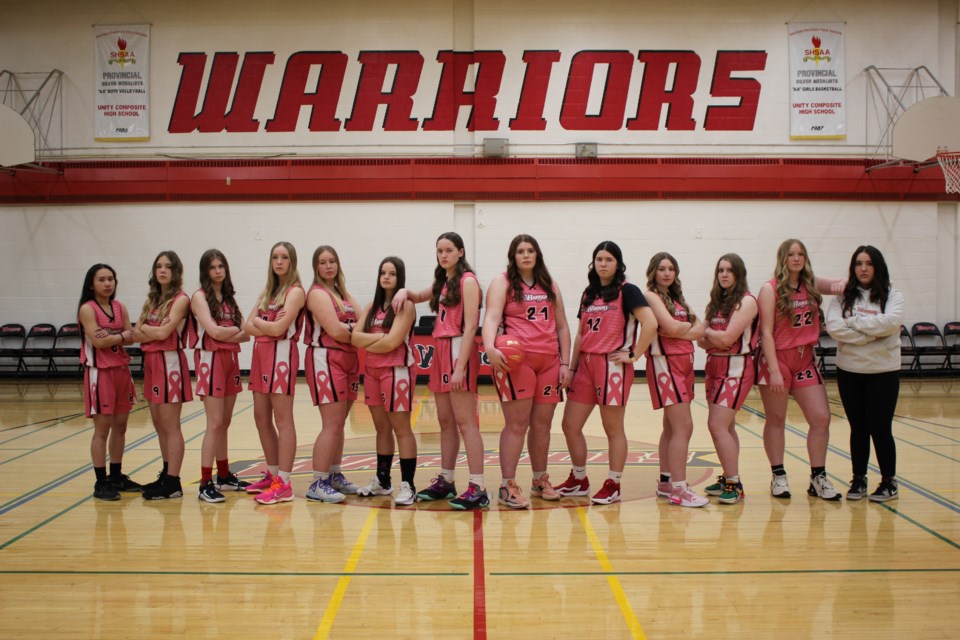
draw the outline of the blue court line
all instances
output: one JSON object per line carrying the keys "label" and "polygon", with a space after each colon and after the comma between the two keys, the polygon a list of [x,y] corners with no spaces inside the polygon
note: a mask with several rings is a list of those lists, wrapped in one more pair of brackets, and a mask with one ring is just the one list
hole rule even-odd
{"label": "blue court line", "polygon": [[[4,461],[0,462],[0,466],[4,465],[47,448],[63,441],[88,432],[94,430],[93,426],[78,431],[41,446],[30,449],[19,455]],[[51,427],[44,427],[24,435],[31,435],[37,433],[42,430]],[[146,407],[138,407],[129,413],[134,413],[142,410]],[[53,427],[58,425],[49,425]]]}
{"label": "blue court line", "polygon": [[[904,480],[902,476],[897,475],[897,480],[899,485],[910,489],[916,493],[956,513],[960,513],[960,504],[950,500],[934,492],[908,480]],[[828,446],[829,451],[847,460],[852,461],[851,455],[847,452],[832,445]],[[785,424],[786,430],[806,440],[806,433],[789,424]],[[748,412],[761,418],[765,418],[765,413],[744,404],[742,408]],[[828,473],[832,478],[842,485],[847,483],[838,476]],[[787,454],[800,460],[809,462],[786,449]],[[867,468],[878,475],[879,469],[871,464]],[[897,515],[904,515],[896,511]]]}
{"label": "blue court line", "polygon": [[49,422],[61,422],[75,418],[84,415],[84,412],[78,413],[46,419],[6,428],[0,429],[0,433],[37,425]]}
{"label": "blue court line", "polygon": [[[1,551],[60,517],[79,506],[93,499],[92,495],[88,495],[66,508],[42,521],[3,543],[0,546]],[[136,473],[157,462],[162,456],[156,456],[131,472]],[[155,434],[142,438],[134,444],[127,447],[125,452],[156,436]],[[184,440],[185,444],[193,441],[205,433],[205,429]],[[200,410],[181,420],[181,424],[190,420],[205,412]],[[234,417],[253,407],[253,402],[246,407],[233,413]],[[31,500],[42,494],[38,493],[23,502]],[[70,480],[66,479],[56,485],[58,486]],[[84,469],[86,470],[92,469],[92,464]],[[10,509],[0,511],[1,515]],[[41,493],[49,491],[52,486]],[[69,474],[75,477],[80,474]]]}
{"label": "blue court line", "polygon": [[[23,505],[44,494],[67,483],[76,478],[91,471],[93,467],[91,462],[86,465],[48,482],[5,504],[0,507],[0,516],[1,516],[18,507]],[[138,447],[144,443],[157,437],[156,431],[140,438],[126,446],[124,451],[128,452]],[[181,419],[181,424],[187,422],[204,413],[202,409]],[[135,471],[139,471],[145,467],[140,467]]]}

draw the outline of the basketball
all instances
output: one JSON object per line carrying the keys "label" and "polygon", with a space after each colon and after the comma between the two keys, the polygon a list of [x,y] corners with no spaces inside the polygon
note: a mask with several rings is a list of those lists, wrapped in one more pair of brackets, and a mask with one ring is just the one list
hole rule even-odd
{"label": "basketball", "polygon": [[511,372],[524,361],[525,357],[522,345],[515,337],[507,335],[501,335],[496,338],[495,342],[495,346],[504,356],[508,368]]}

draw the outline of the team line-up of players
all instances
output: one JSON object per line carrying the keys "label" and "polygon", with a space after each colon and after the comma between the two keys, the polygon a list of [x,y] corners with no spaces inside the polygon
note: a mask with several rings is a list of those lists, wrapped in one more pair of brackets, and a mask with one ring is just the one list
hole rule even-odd
{"label": "team line-up of players", "polygon": [[[194,396],[184,348],[194,348],[195,394],[203,399],[207,424],[201,450],[200,500],[223,503],[225,491],[245,491],[265,506],[295,499],[291,478],[297,445],[293,406],[301,334],[306,345],[304,368],[313,403],[319,407],[322,426],[313,448],[313,478],[306,499],[336,504],[348,494],[392,496],[397,506],[444,499],[458,511],[488,507],[491,498],[484,481],[484,446],[476,415],[479,354],[473,342],[483,313],[482,338],[505,420],[498,443],[502,480],[496,498],[503,507],[521,509],[531,506],[515,479],[525,441],[533,473],[530,495],[544,501],[588,495],[594,504],[610,504],[621,499],[621,481],[628,450],[623,420],[639,354],[646,354],[646,376],[654,409],[663,411],[657,495],[686,508],[709,503],[686,483],[686,465],[691,434],[695,344],[705,350],[708,426],[723,472],[705,491],[723,505],[743,501],[735,416],[754,384],[758,384],[766,416],[764,443],[771,467],[771,495],[782,500],[792,496],[783,464],[786,405],[792,395],[808,421],[809,495],[830,501],[842,498],[825,474],[830,415],[822,377],[814,359],[824,295],[836,295],[827,313],[827,329],[838,339],[838,384],[851,427],[853,477],[847,499],[865,498],[867,465],[873,440],[883,478],[870,500],[896,499],[895,456],[891,427],[899,383],[899,329],[903,313],[902,297],[890,284],[884,257],[871,245],[856,248],[845,280],[815,277],[803,242],[789,238],[778,249],[774,277],[752,296],[743,259],[732,253],[720,256],[703,320],[685,303],[676,258],[660,252],[649,260],[644,291],[627,281],[621,247],[607,240],[594,249],[579,307],[577,332],[570,331],[560,290],[551,277],[537,240],[523,233],[510,242],[507,268],[488,285],[485,298],[457,233],[449,232],[437,238],[435,280],[421,291],[407,287],[403,260],[390,256],[380,262],[373,302],[362,310],[348,290],[336,249],[322,245],[312,253],[312,285],[304,289],[293,244],[281,241],[272,247],[265,287],[247,316],[239,310],[226,256],[212,248],[199,261],[200,288],[191,296],[182,291],[183,265],[175,251],[162,251],[153,262],[148,293],[135,325],[116,296],[117,276],[109,264],[95,264],[86,273],[78,313],[83,335],[84,405],[95,426],[91,446],[96,499],[118,500],[121,492],[138,492],[150,500],[180,498],[184,442],[180,421],[182,405]],[[417,442],[410,425],[416,376],[410,341],[419,302],[427,302],[436,316],[429,388],[435,399],[440,430],[441,470],[426,489],[416,490]],[[136,398],[124,345],[139,343],[144,353],[144,390],[164,461],[156,481],[140,486],[121,471],[127,420]],[[226,438],[241,382],[238,354],[241,342],[254,341],[248,389],[254,393],[254,416],[268,471],[255,483],[240,480],[230,469]],[[341,472],[346,417],[359,394],[359,349],[365,350],[364,397],[376,428],[377,470],[366,486],[355,486]],[[599,410],[609,447],[609,475],[592,497],[586,471],[587,445],[582,430],[595,406]],[[552,484],[547,471],[552,417],[566,394],[562,426],[573,467],[564,483]],[[462,444],[470,473],[466,490],[458,494],[453,475]],[[396,452],[402,480],[396,493],[391,476]]]}

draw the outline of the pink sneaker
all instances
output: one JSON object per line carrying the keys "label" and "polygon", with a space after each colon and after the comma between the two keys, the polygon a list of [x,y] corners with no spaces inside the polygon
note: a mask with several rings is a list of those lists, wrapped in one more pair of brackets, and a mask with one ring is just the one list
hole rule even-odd
{"label": "pink sneaker", "polygon": [[673,487],[669,500],[671,504],[686,507],[703,507],[709,503],[708,499],[695,493],[689,487],[686,483],[681,487]]}
{"label": "pink sneaker", "polygon": [[656,497],[664,497],[669,498],[671,495],[673,487],[671,482],[657,482]]}
{"label": "pink sneaker", "polygon": [[270,489],[274,479],[269,470],[263,473],[260,480],[251,484],[245,488],[246,492],[252,494],[258,494]]}
{"label": "pink sneaker", "polygon": [[255,497],[255,501],[260,504],[266,505],[270,505],[294,500],[294,493],[290,482],[284,483],[280,477],[276,476],[269,490],[261,493]]}
{"label": "pink sneaker", "polygon": [[546,501],[552,501],[559,500],[561,496],[549,481],[549,474],[545,474],[538,480],[534,479],[531,486],[531,496],[540,498]]}
{"label": "pink sneaker", "polygon": [[620,484],[612,479],[608,478],[604,483],[600,491],[591,498],[592,502],[598,504],[611,504],[620,501]]}
{"label": "pink sneaker", "polygon": [[580,479],[575,478],[573,471],[571,471],[567,480],[553,488],[560,496],[567,497],[576,497],[587,496],[589,493],[589,481],[587,477]]}

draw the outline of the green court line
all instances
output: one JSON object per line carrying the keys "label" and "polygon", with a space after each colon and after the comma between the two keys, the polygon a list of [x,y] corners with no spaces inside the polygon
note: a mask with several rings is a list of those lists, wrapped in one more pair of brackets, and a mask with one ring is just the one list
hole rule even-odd
{"label": "green court line", "polygon": [[[81,505],[93,499],[91,494],[70,506],[53,515],[14,537],[1,544],[0,545],[0,551],[1,551],[36,531]],[[156,456],[133,471],[134,474],[161,460],[161,456]],[[185,444],[191,442],[204,434],[206,429],[203,430],[185,440]],[[189,421],[205,412],[201,410],[190,415],[182,421]],[[246,407],[233,413],[233,417],[253,407],[253,402]],[[76,472],[72,472],[60,477],[64,478]]]}
{"label": "green court line", "polygon": [[62,570],[0,570],[0,575],[49,575],[53,576],[66,575],[127,576],[184,576],[239,577],[341,577],[345,576],[356,577],[467,577],[472,574],[465,572],[289,572],[255,571],[122,571]]}
{"label": "green court line", "polygon": [[[921,524],[917,521],[886,505],[882,505],[896,515],[901,517],[931,535],[955,548],[960,549],[960,544]],[[911,481],[910,483],[931,495],[951,504],[955,503]],[[789,447],[785,447],[785,455],[809,464],[808,460],[792,452]],[[753,414],[761,418],[765,418],[765,413],[744,403],[743,407]],[[762,440],[762,435],[757,433],[736,421],[736,426]],[[845,456],[849,460],[851,454],[831,444],[828,448],[841,455]],[[842,486],[847,483],[834,474],[827,472],[829,476]],[[693,401],[700,406],[706,407],[707,405],[698,399]],[[793,431],[798,431],[794,426],[787,424]]]}
{"label": "green court line", "polygon": [[[49,418],[11,427],[7,427],[0,429],[0,433],[4,433],[48,423],[53,423],[57,424],[66,421],[74,419],[85,415],[82,411],[78,413],[70,414],[53,418]],[[0,442],[2,445],[9,440],[4,442]],[[38,431],[42,430],[42,428],[36,430]],[[29,433],[35,433],[35,431]]]}
{"label": "green court line", "polygon": [[532,577],[595,576],[717,576],[742,575],[798,575],[811,574],[815,575],[830,574],[879,574],[902,573],[949,573],[960,572],[960,568],[941,568],[927,569],[917,568],[911,569],[854,569],[768,570],[706,571],[616,571],[612,572],[596,571],[572,572],[491,572],[489,576],[506,577]]}
{"label": "green court line", "polygon": [[[898,436],[894,436],[895,441],[911,446],[924,451],[944,458],[953,462],[960,462],[960,459],[954,458],[940,453],[927,448],[927,446],[918,444]],[[960,443],[960,441],[949,437],[934,433],[924,429],[911,425],[907,425],[927,434],[942,438],[954,443]],[[838,418],[850,424],[846,417],[847,416],[831,412],[831,416]]]}

